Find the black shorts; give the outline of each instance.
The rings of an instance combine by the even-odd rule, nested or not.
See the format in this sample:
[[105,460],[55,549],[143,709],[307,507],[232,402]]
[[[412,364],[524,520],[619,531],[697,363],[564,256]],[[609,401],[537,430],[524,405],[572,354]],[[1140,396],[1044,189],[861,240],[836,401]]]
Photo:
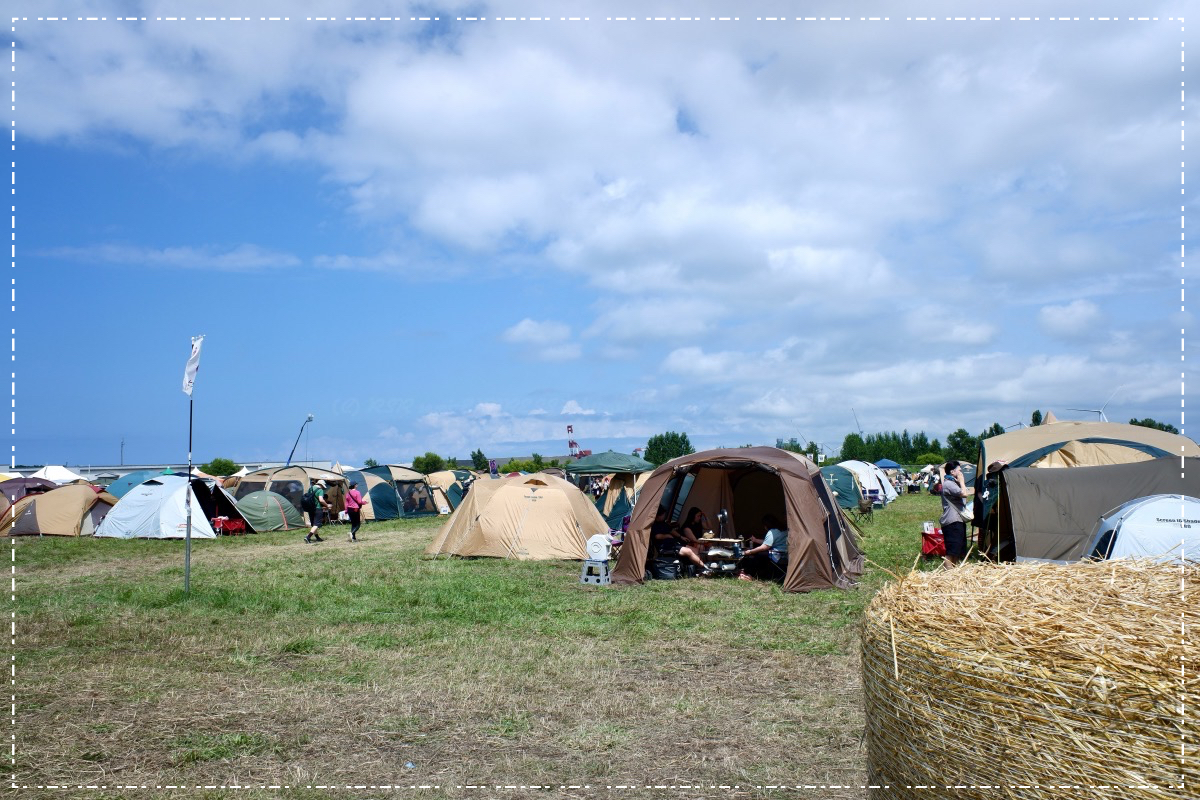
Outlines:
[[947,556],[958,558],[966,557],[967,548],[966,523],[961,521],[942,525],[941,527]]

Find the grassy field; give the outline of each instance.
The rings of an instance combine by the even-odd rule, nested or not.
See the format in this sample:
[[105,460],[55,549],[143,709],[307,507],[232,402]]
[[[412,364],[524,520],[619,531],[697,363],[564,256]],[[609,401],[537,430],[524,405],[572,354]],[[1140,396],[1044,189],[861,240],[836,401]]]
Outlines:
[[224,786],[257,787],[238,796],[365,796],[379,796],[392,786],[427,797],[611,794],[620,797],[663,796],[664,785],[670,796],[778,796],[777,786],[815,786],[809,797],[866,797],[858,625],[867,602],[889,575],[910,570],[919,551],[920,522],[940,513],[938,497],[904,496],[862,528],[870,565],[858,589],[788,596],[772,585],[731,580],[683,580],[616,589],[580,585],[580,564],[425,559],[421,553],[441,521],[374,523],[351,545],[343,525],[326,528],[327,542],[308,546],[295,531],[193,543],[192,595],[183,596],[182,542],[48,539],[15,539],[15,785],[56,787],[56,797],[93,785],[142,798]]

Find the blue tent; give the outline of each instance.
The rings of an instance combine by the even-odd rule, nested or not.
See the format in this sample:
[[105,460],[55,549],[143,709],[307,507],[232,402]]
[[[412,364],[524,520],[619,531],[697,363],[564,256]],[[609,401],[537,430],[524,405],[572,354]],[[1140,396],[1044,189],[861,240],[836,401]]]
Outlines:
[[874,463],[876,466],[882,469],[903,469],[902,465],[889,459],[882,459]]
[[106,491],[118,498],[122,497],[134,487],[149,479],[159,477],[162,473],[158,470],[141,470],[129,473],[116,480],[106,488]]

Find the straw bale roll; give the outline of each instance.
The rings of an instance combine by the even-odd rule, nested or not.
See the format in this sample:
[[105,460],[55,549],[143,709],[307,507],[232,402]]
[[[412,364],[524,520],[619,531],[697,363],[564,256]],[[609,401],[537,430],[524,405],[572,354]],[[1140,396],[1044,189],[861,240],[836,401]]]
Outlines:
[[1140,561],[1109,561],[1066,565],[978,565],[931,573],[913,573],[881,589],[865,613],[862,644],[867,749],[872,797],[927,799],[932,796],[963,798],[1033,797],[1171,798],[1200,796],[1200,665],[1197,642],[1200,632],[1200,565],[1169,565]]

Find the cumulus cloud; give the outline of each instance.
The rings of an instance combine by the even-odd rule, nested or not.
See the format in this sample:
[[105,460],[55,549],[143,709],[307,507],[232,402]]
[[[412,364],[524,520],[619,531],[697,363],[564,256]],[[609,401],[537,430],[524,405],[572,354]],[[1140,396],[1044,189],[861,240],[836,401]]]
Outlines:
[[504,331],[501,337],[503,341],[520,346],[525,352],[542,361],[560,362],[576,359],[581,355],[582,350],[578,343],[570,341],[571,330],[568,325],[553,321],[540,322],[526,318]]
[[1039,310],[1038,318],[1040,326],[1050,335],[1070,339],[1076,339],[1089,336],[1101,320],[1100,308],[1090,300],[1078,299],[1065,305],[1046,306]]
[[576,415],[585,416],[596,415],[596,411],[592,409],[585,409],[575,400],[573,399],[566,402],[560,412],[560,415],[567,416],[572,416]]

